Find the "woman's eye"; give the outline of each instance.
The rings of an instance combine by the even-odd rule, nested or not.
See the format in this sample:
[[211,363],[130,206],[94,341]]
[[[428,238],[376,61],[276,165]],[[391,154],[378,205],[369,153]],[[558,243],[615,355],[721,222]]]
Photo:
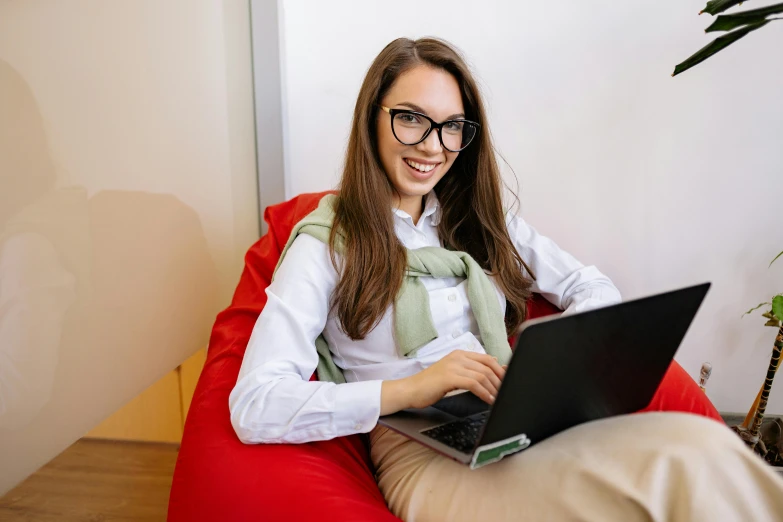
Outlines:
[[448,132],[459,132],[462,130],[463,124],[460,122],[449,122],[444,125],[444,129]]
[[420,119],[416,116],[412,114],[404,113],[398,115],[398,118],[401,122],[406,123],[419,123]]

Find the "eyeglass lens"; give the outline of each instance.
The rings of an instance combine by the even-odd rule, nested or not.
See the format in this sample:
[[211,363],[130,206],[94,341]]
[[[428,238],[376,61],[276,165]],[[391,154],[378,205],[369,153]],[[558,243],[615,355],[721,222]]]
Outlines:
[[[399,113],[394,116],[392,122],[394,134],[401,143],[411,145],[420,143],[431,127],[430,121],[415,114],[407,113]],[[476,134],[476,126],[467,122],[452,121],[445,124],[441,129],[441,138],[443,146],[450,151],[460,151],[468,145]]]

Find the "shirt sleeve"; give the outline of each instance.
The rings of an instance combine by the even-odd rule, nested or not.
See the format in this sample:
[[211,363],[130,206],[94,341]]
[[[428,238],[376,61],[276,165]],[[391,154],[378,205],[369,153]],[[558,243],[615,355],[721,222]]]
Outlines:
[[520,217],[510,213],[508,220],[508,228],[511,239],[522,258],[530,267],[536,277],[532,287],[533,291],[539,293],[556,306],[563,310],[565,314],[585,311],[621,302],[621,296],[619,291],[608,277],[603,274],[594,266],[585,266],[568,253],[560,248],[554,241],[540,234]]
[[309,380],[319,362],[314,340],[323,332],[329,313],[329,304],[338,276],[331,262],[327,245],[309,235],[300,235],[291,245],[271,284],[266,291],[268,300],[255,325],[245,353],[236,384],[229,397],[231,422],[240,440],[245,443],[303,443],[370,431],[376,425],[380,412],[381,380],[339,384]]

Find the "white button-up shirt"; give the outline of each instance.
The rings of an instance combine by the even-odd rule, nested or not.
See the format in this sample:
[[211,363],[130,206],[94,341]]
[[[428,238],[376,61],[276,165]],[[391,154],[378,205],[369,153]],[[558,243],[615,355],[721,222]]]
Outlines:
[[[428,292],[433,322],[439,336],[418,350],[412,359],[399,355],[393,336],[393,307],[389,307],[379,324],[362,340],[352,340],[340,330],[338,318],[329,305],[339,277],[331,262],[327,244],[305,234],[296,237],[267,291],[268,300],[254,327],[235,386],[229,397],[231,421],[240,439],[246,443],[293,443],[327,439],[371,430],[376,425],[380,411],[382,381],[410,376],[428,367],[452,351],[459,349],[484,353],[477,324],[467,297],[465,278],[420,278]],[[620,302],[620,294],[609,279],[592,266],[584,266],[549,239],[539,234],[520,217],[509,214],[507,225],[512,242],[536,276],[532,289],[567,313],[587,310]],[[417,224],[402,210],[394,209],[395,233],[407,249],[442,245],[437,232],[441,209],[433,192],[426,197],[425,209]],[[318,363],[315,340],[323,331],[335,364],[342,368],[347,384],[309,381]],[[496,286],[501,309],[505,312],[506,299]]]

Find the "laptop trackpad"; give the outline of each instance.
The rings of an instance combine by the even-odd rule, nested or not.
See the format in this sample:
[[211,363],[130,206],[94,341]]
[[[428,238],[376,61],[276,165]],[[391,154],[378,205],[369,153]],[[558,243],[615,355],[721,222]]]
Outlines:
[[489,410],[490,406],[471,392],[464,392],[453,395],[447,396],[431,406],[440,410],[457,417],[466,417]]

